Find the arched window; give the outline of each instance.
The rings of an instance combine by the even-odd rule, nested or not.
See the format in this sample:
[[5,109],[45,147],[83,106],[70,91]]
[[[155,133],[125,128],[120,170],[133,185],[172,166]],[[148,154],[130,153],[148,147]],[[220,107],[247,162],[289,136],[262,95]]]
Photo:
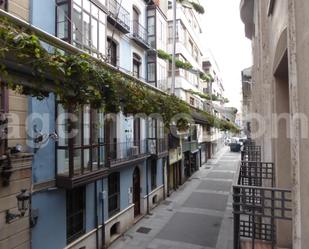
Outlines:
[[120,173],[118,172],[113,172],[115,173],[111,173],[108,177],[108,207],[109,217],[111,217],[120,211]]

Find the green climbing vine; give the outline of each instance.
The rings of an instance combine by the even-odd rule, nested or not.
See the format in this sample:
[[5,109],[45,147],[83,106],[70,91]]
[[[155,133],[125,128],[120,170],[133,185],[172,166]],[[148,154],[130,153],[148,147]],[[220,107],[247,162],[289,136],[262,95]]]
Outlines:
[[[48,96],[50,92],[54,92],[64,107],[72,110],[77,109],[86,104],[90,104],[93,108],[102,109],[106,112],[117,112],[122,111],[126,114],[144,113],[148,115],[152,113],[161,113],[165,126],[169,127],[173,117],[177,114],[182,113],[190,115],[191,110],[188,104],[177,97],[168,95],[150,88],[140,82],[136,79],[115,69],[112,68],[103,62],[97,60],[86,54],[68,54],[56,49],[46,51],[38,37],[33,33],[27,30],[9,22],[5,18],[0,18],[0,61],[1,59],[0,76],[2,81],[6,82],[8,87],[22,94],[28,95],[42,99]],[[21,67],[29,69],[33,79],[31,86],[12,80],[9,74],[9,68],[5,67],[7,61],[13,62],[17,69]],[[176,127],[180,130],[186,130],[189,126],[188,120],[184,119],[179,119]],[[223,130],[229,127],[224,120],[217,120],[219,124],[218,127]],[[45,82],[52,81],[52,90],[50,90],[50,86]]]

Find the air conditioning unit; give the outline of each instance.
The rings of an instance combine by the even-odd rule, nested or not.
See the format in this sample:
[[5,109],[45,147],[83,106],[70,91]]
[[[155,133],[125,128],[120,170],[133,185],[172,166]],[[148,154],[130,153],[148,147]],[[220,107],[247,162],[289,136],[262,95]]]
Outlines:
[[139,147],[137,146],[132,146],[131,149],[131,155],[136,156],[139,154]]

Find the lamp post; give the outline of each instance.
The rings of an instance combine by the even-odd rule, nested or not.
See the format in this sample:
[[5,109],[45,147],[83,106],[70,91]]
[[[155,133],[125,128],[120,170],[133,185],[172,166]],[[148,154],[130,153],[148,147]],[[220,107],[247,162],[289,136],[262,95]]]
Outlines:
[[30,194],[26,192],[26,189],[22,189],[20,193],[16,196],[17,200],[18,211],[21,212],[18,214],[10,213],[8,209],[6,212],[6,223],[10,223],[13,220],[19,217],[23,217],[28,209],[29,209],[30,199]]

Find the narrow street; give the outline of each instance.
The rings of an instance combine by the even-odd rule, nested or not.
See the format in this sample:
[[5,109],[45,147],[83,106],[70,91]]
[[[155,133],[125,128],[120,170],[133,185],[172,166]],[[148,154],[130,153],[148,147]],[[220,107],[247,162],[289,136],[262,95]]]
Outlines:
[[240,158],[240,153],[231,153],[228,147],[224,147],[212,160],[210,160],[205,164],[185,183],[179,189],[152,211],[152,213],[136,224],[110,247],[112,249],[181,249],[210,249],[214,248],[219,249],[230,249],[233,245],[233,235],[232,202],[231,189],[235,174]]

